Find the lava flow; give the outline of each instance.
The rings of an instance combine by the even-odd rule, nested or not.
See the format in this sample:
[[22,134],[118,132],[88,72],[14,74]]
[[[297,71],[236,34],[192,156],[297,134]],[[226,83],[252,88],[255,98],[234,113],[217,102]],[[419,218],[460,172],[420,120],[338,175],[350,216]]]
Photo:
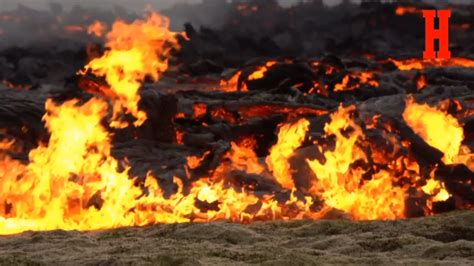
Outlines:
[[[373,71],[356,71],[341,75],[339,79],[330,79],[320,75],[332,75],[338,69],[328,65],[329,71],[312,72],[312,68],[300,62],[288,61],[282,64],[272,60],[247,72],[246,82],[269,82],[271,88],[290,83],[292,96],[281,96],[271,104],[260,103],[252,114],[252,107],[239,105],[239,99],[223,104],[215,99],[211,104],[193,103],[193,119],[183,113],[172,115],[172,125],[178,128],[176,120],[182,119],[191,129],[184,133],[175,127],[178,145],[204,138],[206,151],[200,154],[194,148],[187,157],[182,176],[172,176],[168,182],[172,189],[172,194],[161,185],[166,182],[150,169],[144,178],[133,176],[130,162],[113,157],[114,138],[119,130],[130,129],[134,138],[140,138],[135,130],[150,119],[145,111],[140,109],[140,89],[147,80],[158,81],[168,68],[171,56],[181,48],[179,39],[188,40],[184,34],[170,31],[168,18],[152,12],[146,19],[132,22],[116,21],[106,36],[106,49],[102,56],[92,59],[78,75],[86,79],[88,75],[104,79],[104,85],[88,89],[89,98],[68,100],[46,99],[43,121],[50,136],[29,152],[28,160],[21,160],[14,156],[18,148],[12,140],[0,142],[0,234],[14,234],[30,230],[94,230],[165,223],[204,222],[223,220],[246,223],[256,221],[330,218],[335,212],[355,220],[384,220],[434,214],[454,200],[455,208],[470,208],[472,202],[460,190],[473,185],[467,180],[446,178],[448,170],[473,166],[472,154],[465,143],[463,124],[441,107],[433,107],[408,97],[398,123],[379,115],[363,116],[359,103],[342,104],[321,100],[321,106],[278,106],[284,99],[291,103],[304,95],[297,90],[321,82],[334,93],[352,93],[366,84],[376,92],[381,85]],[[450,63],[423,63],[413,60],[391,60],[400,70],[421,69],[426,67],[460,65],[472,68],[472,60],[454,58]],[[230,100],[238,94],[250,94],[246,84],[238,85],[242,73],[240,69],[229,81],[221,81],[220,88]],[[246,121],[250,127],[238,137],[226,136],[227,146],[215,141],[221,131],[230,132],[233,127],[241,126]],[[272,70],[282,68],[298,73],[297,78],[271,81],[264,80]],[[91,34],[102,37],[106,26],[99,21],[88,29]],[[419,158],[420,149],[428,149],[433,157],[424,161]],[[219,115],[233,121],[227,126],[217,122]],[[212,129],[213,135],[198,132],[200,126]],[[252,125],[267,117],[266,126]],[[136,119],[133,126],[128,123],[130,116]],[[167,113],[167,108],[156,108]],[[199,137],[189,140],[191,134]],[[268,97],[269,92],[257,100]],[[267,128],[272,132],[265,135]]]

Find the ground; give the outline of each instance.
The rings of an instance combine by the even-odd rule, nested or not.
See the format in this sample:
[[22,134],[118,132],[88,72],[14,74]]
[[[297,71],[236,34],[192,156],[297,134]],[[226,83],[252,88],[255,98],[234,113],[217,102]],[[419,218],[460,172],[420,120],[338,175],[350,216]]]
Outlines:
[[462,211],[439,216],[393,221],[356,222],[345,220],[270,222],[258,222],[248,225],[219,222],[214,223],[157,225],[141,228],[129,228],[92,232],[68,232],[64,231],[42,232],[27,232],[19,235],[0,237],[0,265],[26,264],[30,265],[43,264],[69,265],[73,264],[90,265],[143,265],[243,265],[248,264],[281,265],[335,264],[422,265],[474,265],[474,211]]

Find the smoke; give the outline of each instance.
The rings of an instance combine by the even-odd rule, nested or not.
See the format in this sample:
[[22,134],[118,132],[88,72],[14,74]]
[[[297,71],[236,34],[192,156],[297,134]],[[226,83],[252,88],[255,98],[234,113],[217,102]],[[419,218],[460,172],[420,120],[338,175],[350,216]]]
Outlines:
[[[226,21],[225,2],[242,0],[0,0],[0,12],[13,11],[19,18],[24,17],[28,20],[18,24],[13,21],[0,21],[0,35],[3,39],[0,43],[0,48],[11,45],[17,45],[42,41],[55,41],[59,37],[70,36],[59,32],[56,28],[57,20],[61,21],[59,27],[76,27],[85,23],[82,17],[89,17],[110,23],[119,18],[131,20],[135,17],[140,17],[144,11],[150,8],[160,11],[171,18],[171,29],[175,31],[182,31],[184,23],[189,22],[196,26],[218,27]],[[315,0],[276,0],[283,6],[289,6],[303,2],[309,2]],[[424,2],[439,3],[473,3],[474,0],[448,0],[444,1],[426,0]],[[335,6],[345,0],[322,0],[327,6]],[[176,5],[203,3],[205,5],[189,6],[182,6],[178,8],[171,8]],[[349,0],[357,3],[365,0]],[[23,5],[27,8],[17,8]],[[394,2],[386,0],[382,2]]]
[[[128,11],[138,13],[144,10],[149,5],[158,10],[169,8],[176,4],[189,3],[198,3],[204,0],[129,0],[55,0],[0,0],[0,11],[15,9],[20,4],[36,9],[47,9],[52,2],[60,3],[67,9],[69,9],[76,5],[86,8],[98,8],[107,10],[119,6],[124,8]],[[300,2],[305,2],[305,0],[279,0],[279,3],[283,6],[290,6]],[[324,3],[331,6],[342,2],[342,0],[323,0]],[[356,2],[360,2],[360,0],[353,0]],[[220,0],[225,1],[227,0]]]
[[[0,0],[0,11],[15,9],[19,3],[20,4],[37,9],[47,9],[52,2],[61,3],[66,8],[72,8],[75,4],[85,8],[98,8],[107,10],[119,6],[124,8],[130,12],[140,13],[149,5],[158,10],[169,8],[176,4],[185,3],[198,3],[204,0]],[[448,0],[444,1],[430,0],[425,0],[425,2],[447,2],[459,4],[472,4],[474,0]],[[290,6],[300,2],[311,1],[309,0],[278,0],[282,6]],[[329,6],[333,6],[342,2],[344,0],[323,0],[324,3]],[[361,2],[361,0],[352,0],[352,2]],[[395,2],[393,1],[387,0],[383,2]],[[227,0],[220,0],[225,1]]]
[[[85,8],[93,8],[110,9],[119,6],[123,7],[132,12],[141,12],[148,4],[158,10],[169,8],[176,4],[185,3],[198,3],[203,1],[201,0],[127,0],[55,0],[0,0],[0,11],[15,9],[19,3],[21,4],[34,9],[47,9],[50,3],[53,2],[61,3],[66,8],[72,8],[75,4]],[[289,6],[302,1],[302,0],[278,0],[282,6]],[[336,2],[341,2],[338,0],[326,0],[327,4],[332,4]]]
[[55,0],[0,0],[0,10],[8,10],[15,9],[19,3],[21,4],[34,9],[48,9],[50,3],[53,2],[59,3],[67,9],[69,9],[76,5],[86,8],[112,9],[118,6],[125,8],[128,12],[141,12],[149,5],[156,9],[161,9],[168,8],[177,3],[196,3],[201,1],[199,0],[125,0]]

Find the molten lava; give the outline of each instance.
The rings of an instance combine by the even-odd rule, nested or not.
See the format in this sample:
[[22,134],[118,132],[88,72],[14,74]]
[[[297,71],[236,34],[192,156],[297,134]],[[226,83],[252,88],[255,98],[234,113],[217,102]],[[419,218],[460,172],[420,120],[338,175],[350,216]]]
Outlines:
[[[227,92],[233,92],[238,91],[238,87],[239,79],[241,75],[241,73],[243,72],[239,71],[233,75],[229,80],[221,80],[220,83],[219,90]],[[247,86],[246,88],[245,82],[240,90],[245,92],[248,91]]]
[[407,14],[411,14],[420,15],[421,17],[422,12],[423,11],[418,8],[413,6],[400,6],[396,8],[395,13],[398,16],[402,16]]
[[248,78],[248,80],[255,80],[263,78],[265,74],[268,70],[271,67],[277,63],[276,61],[269,61],[263,66],[258,67],[257,70],[252,73]]
[[[363,84],[367,84],[373,87],[377,87],[381,84],[376,80],[374,76],[375,74],[372,72],[355,72],[347,75],[343,78],[342,82],[335,85],[334,91],[347,91],[354,90],[358,88]],[[355,82],[350,82],[352,81],[357,81]]]
[[403,71],[412,70],[420,70],[425,68],[434,67],[457,67],[474,68],[474,59],[458,57],[454,57],[449,59],[434,59],[430,60],[416,59],[408,59],[404,60],[388,59],[397,66],[398,69]]
[[426,76],[422,74],[422,75],[419,76],[416,82],[416,87],[418,91],[419,91],[426,87],[427,83],[426,78]]

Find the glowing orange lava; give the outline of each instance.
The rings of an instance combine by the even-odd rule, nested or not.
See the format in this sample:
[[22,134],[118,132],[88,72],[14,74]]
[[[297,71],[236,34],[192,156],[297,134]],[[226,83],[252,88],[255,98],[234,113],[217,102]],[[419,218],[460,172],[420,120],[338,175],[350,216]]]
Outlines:
[[398,16],[402,16],[408,14],[416,14],[420,15],[422,14],[421,10],[416,7],[412,6],[401,6],[396,8],[395,13]]
[[265,74],[268,70],[271,67],[277,63],[276,61],[269,61],[263,66],[258,67],[256,71],[254,71],[250,76],[249,74],[248,80],[255,80],[263,78]]
[[457,57],[455,57],[448,59],[434,59],[432,60],[414,59],[399,60],[393,59],[388,59],[397,66],[398,69],[403,71],[412,70],[420,70],[425,68],[434,67],[457,67],[474,68],[474,59]]
[[[355,72],[347,75],[343,78],[342,82],[335,85],[334,91],[347,91],[354,90],[358,88],[363,84],[367,84],[373,87],[377,87],[381,84],[375,79],[375,73],[373,72]],[[351,79],[352,80],[358,81],[353,84],[350,84]]]

